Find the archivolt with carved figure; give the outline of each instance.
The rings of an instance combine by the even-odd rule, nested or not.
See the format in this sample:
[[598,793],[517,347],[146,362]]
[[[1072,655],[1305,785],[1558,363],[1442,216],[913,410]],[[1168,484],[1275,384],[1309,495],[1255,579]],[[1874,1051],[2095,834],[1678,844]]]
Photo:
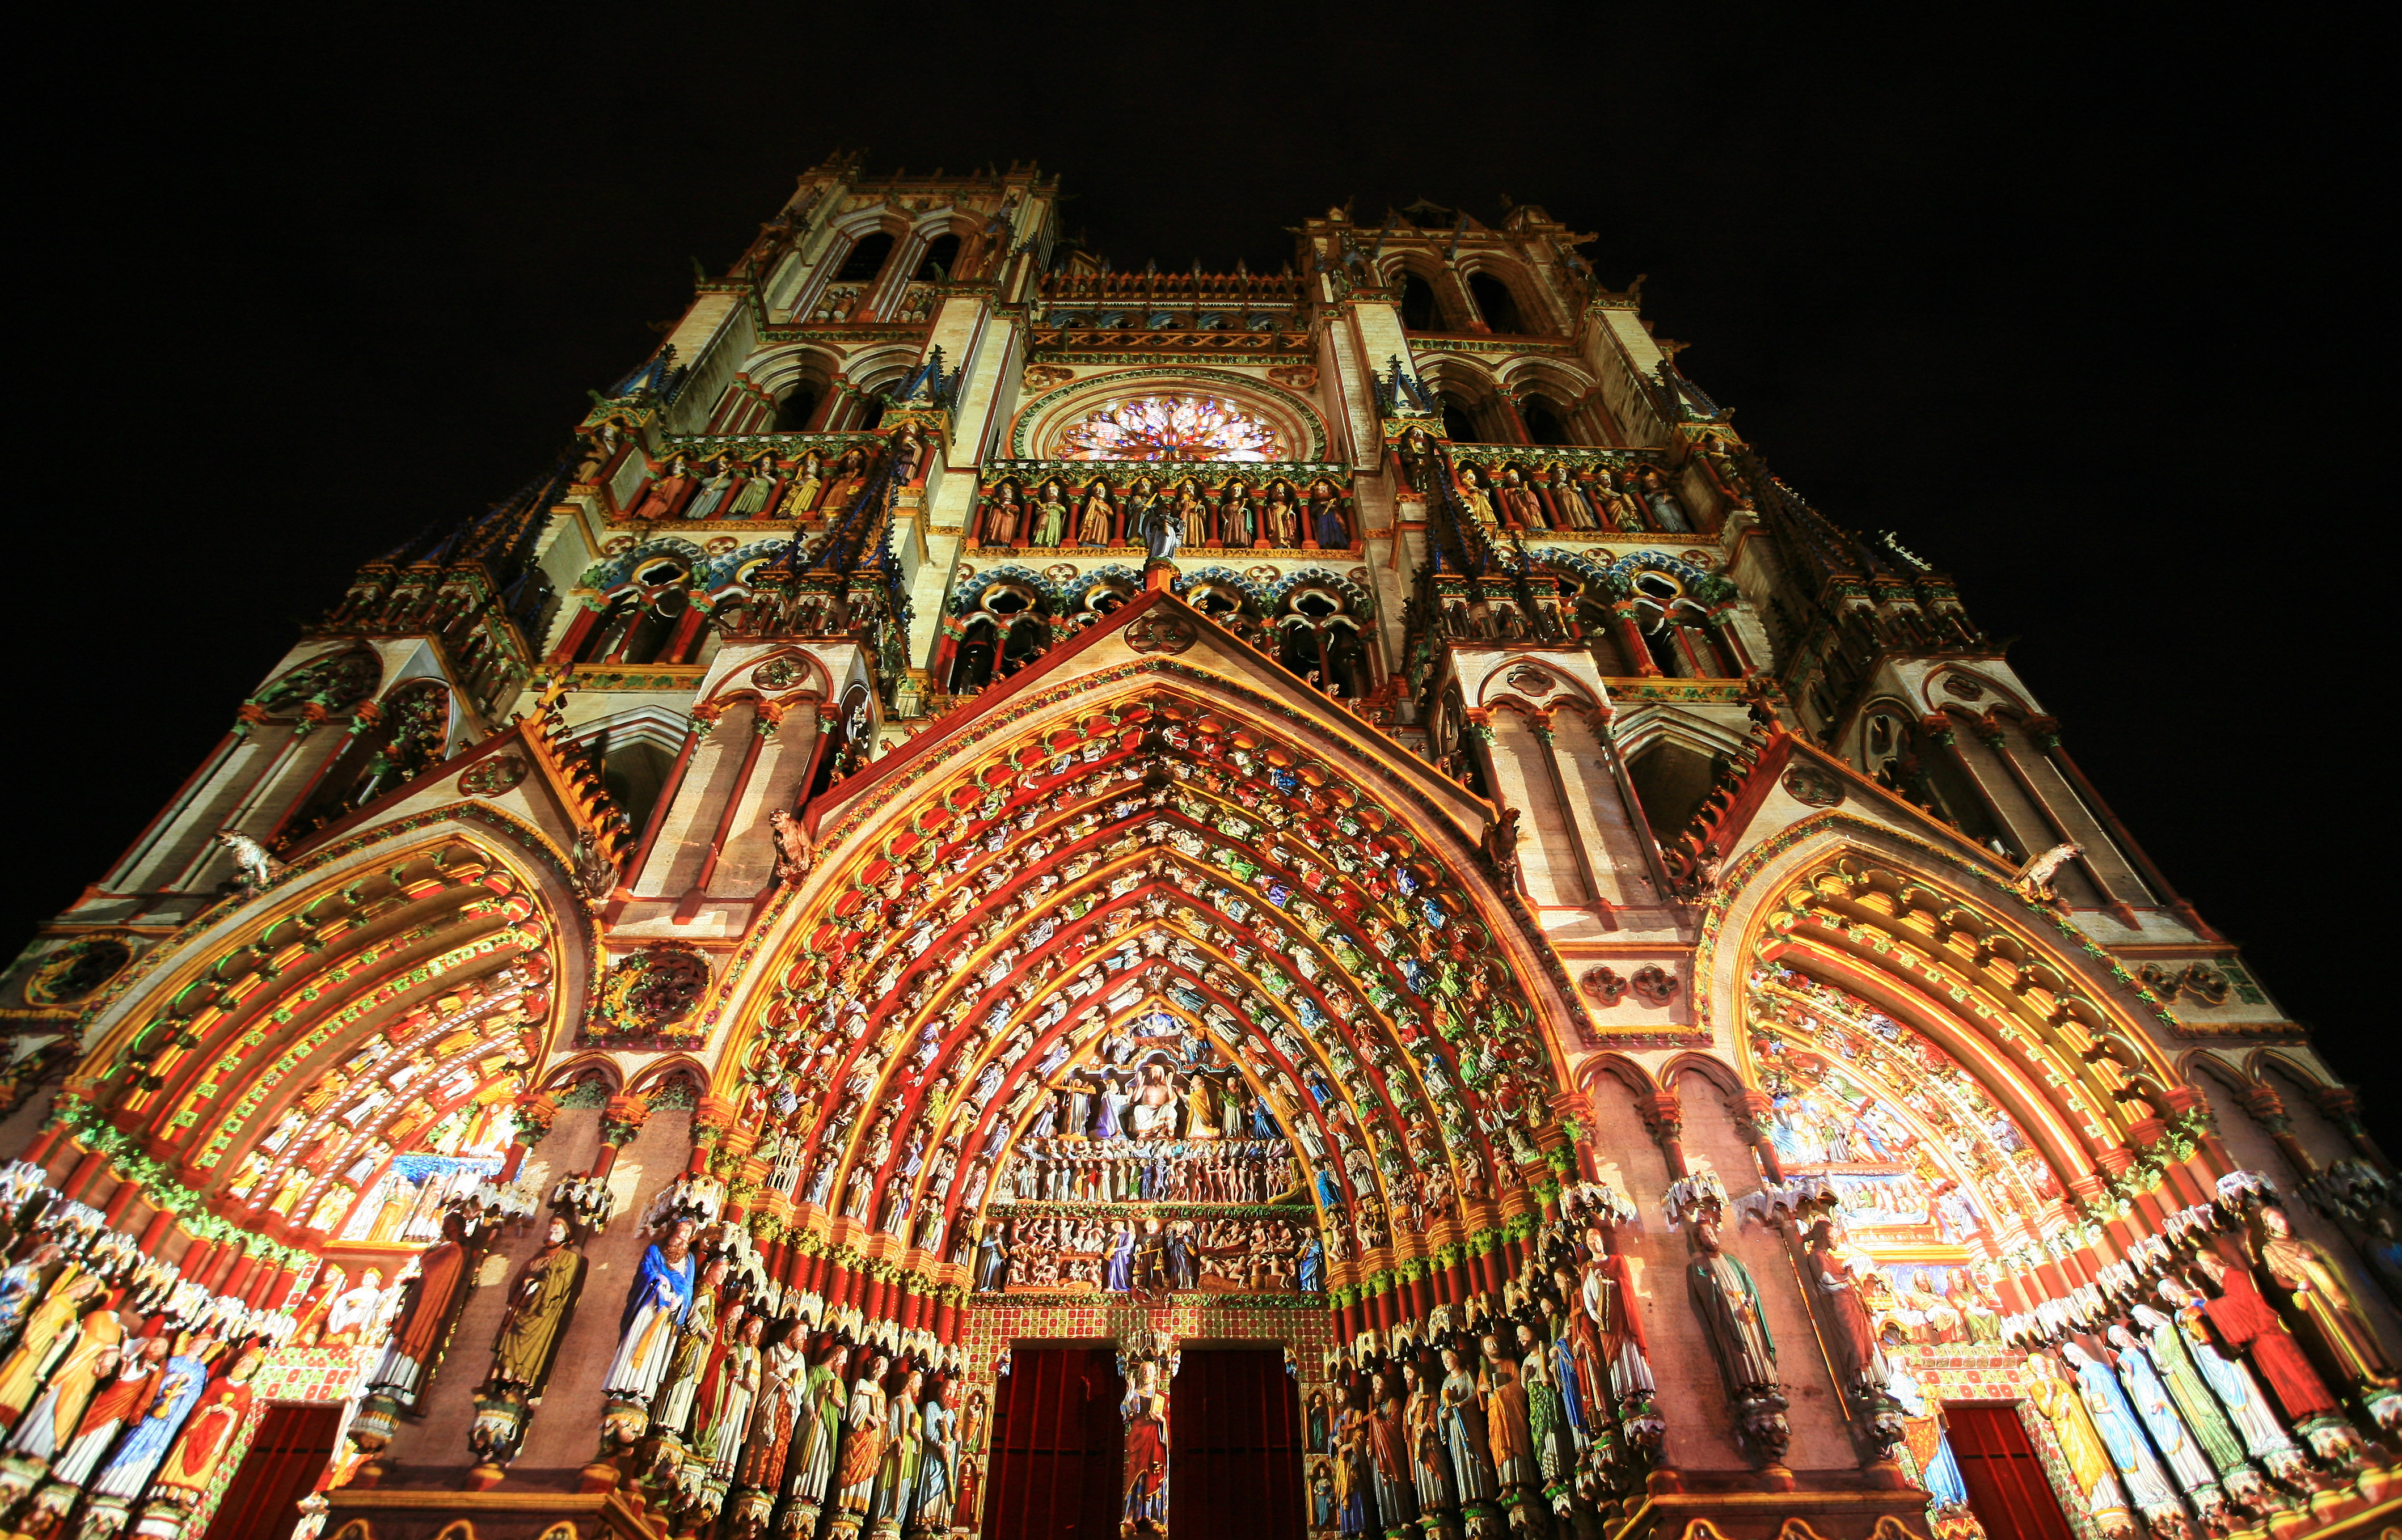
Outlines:
[[[978,1262],[976,1286],[1000,1289],[1029,1275],[1033,1208],[1109,1206],[1140,1220],[1153,1203],[1287,1204],[1273,1223],[1317,1231],[1336,1268],[1389,1246],[1393,1229],[1464,1223],[1544,1164],[1550,1073],[1524,988],[1449,862],[1401,812],[1321,755],[1211,702],[1143,680],[1113,700],[1084,699],[912,793],[883,840],[821,887],[821,913],[737,1065],[746,1110],[763,1121],[775,1153],[770,1182],[800,1222],[904,1245],[928,1284]],[[1184,1237],[1146,1235],[1097,1247],[1042,1283],[1124,1290],[1136,1276],[1200,1284],[1201,1260],[1150,1272],[1151,1250],[1184,1250]],[[1267,1272],[1298,1285],[1301,1261]]]

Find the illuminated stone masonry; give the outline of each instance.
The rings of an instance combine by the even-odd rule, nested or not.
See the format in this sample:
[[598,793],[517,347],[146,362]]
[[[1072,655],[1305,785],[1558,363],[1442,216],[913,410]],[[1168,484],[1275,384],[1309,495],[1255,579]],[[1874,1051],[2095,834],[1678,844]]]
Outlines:
[[879,178],[843,159],[818,167],[647,360],[595,395],[550,466],[490,511],[374,559],[272,667],[183,789],[0,979],[0,1534],[381,1540],[918,1540],[1115,1526],[1122,1540],[1228,1526],[1327,1540],[1863,1540],[2369,1533],[2395,1521],[2402,1327],[2391,1168],[2298,1024],[2133,840],[1947,574],[1841,527],[1783,482],[1539,206],[1307,218],[1283,273],[1120,272],[1058,238],[1058,184],[1029,166],[960,178]]

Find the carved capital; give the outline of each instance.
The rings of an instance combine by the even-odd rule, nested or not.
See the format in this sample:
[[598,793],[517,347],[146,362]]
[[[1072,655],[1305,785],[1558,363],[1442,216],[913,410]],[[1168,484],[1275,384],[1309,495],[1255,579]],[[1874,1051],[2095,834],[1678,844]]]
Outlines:
[[1681,1138],[1681,1104],[1674,1091],[1663,1091],[1636,1099],[1636,1108],[1648,1130],[1655,1140],[1666,1140]]
[[650,1115],[650,1107],[642,1098],[621,1093],[611,1097],[602,1109],[601,1123],[601,1139],[603,1144],[617,1148],[629,1143],[637,1136]]

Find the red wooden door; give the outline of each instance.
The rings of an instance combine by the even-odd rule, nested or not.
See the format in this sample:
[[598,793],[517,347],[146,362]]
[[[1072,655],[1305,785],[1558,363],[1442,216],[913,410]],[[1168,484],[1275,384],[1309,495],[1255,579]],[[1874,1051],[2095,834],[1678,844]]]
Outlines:
[[1170,1392],[1169,1533],[1177,1540],[1304,1540],[1306,1529],[1303,1480],[1303,1432],[1298,1393],[1278,1349],[1185,1349]]
[[340,1409],[338,1406],[271,1404],[265,1410],[253,1441],[229,1485],[205,1540],[286,1540],[299,1520],[297,1505],[311,1492],[332,1455]]
[[1993,1540],[2072,1540],[2072,1533],[2014,1403],[1946,1403],[1944,1412],[1949,1440],[1969,1495],[1969,1506]]
[[1019,1348],[1011,1353],[1012,1373],[1000,1383],[981,1533],[992,1540],[1111,1540],[1117,1532],[1124,1429],[1118,1404],[1122,1389],[1111,1347]]

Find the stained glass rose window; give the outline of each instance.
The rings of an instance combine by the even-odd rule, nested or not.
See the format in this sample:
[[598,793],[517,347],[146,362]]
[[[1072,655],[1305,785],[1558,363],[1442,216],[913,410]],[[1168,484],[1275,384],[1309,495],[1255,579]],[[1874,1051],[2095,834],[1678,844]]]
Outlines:
[[1058,456],[1070,460],[1208,461],[1268,461],[1287,458],[1274,427],[1229,399],[1195,394],[1160,394],[1121,400],[1097,409],[1062,432]]

